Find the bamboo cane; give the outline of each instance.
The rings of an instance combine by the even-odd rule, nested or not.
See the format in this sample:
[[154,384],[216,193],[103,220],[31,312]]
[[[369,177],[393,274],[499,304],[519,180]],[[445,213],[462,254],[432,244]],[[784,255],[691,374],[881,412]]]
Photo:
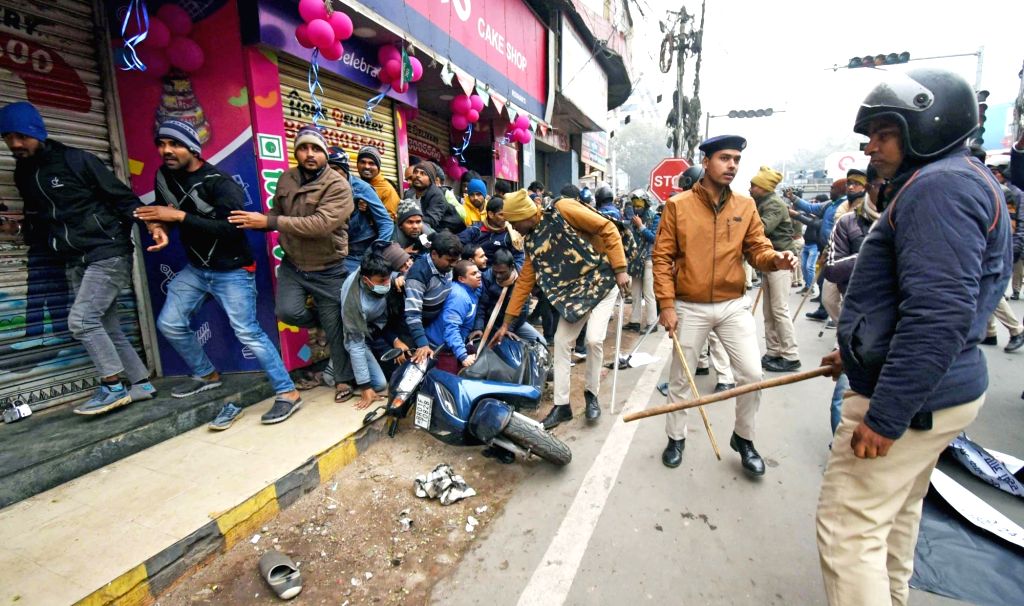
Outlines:
[[729,399],[755,391],[796,383],[815,377],[827,376],[833,368],[829,366],[823,366],[815,369],[749,384],[707,396],[683,402],[672,403],[625,415],[622,419],[627,422],[676,411],[697,407]]
[[759,288],[752,307],[752,315],[756,315],[756,311],[764,290],[764,282],[762,279],[762,284]]
[[792,320],[795,321],[799,316],[800,311],[810,296],[813,291],[813,286],[809,286],[805,292],[803,297],[794,314]]
[[621,349],[621,338],[623,322],[624,306],[624,296],[620,289],[618,300],[618,308],[615,347],[615,363],[613,371],[613,376],[611,394],[611,401],[609,409],[610,414],[614,414],[617,394],[617,384],[619,368],[619,360]]
[[[683,353],[675,332],[670,332],[674,347],[674,350],[682,366],[692,392],[700,400],[700,395]],[[703,407],[699,407],[700,414],[716,456],[718,460],[721,460],[721,455],[707,414]]]
[[494,308],[483,333],[481,337],[480,344],[478,348],[482,352],[483,348],[488,344],[487,340],[490,333],[496,320],[497,316],[501,309],[509,287],[503,287],[498,300]]

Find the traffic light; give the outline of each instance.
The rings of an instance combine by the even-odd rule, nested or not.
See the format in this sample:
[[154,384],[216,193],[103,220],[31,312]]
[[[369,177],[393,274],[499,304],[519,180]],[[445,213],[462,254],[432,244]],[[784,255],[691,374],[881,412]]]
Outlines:
[[854,57],[849,60],[848,64],[848,68],[873,67],[906,63],[910,60],[910,53],[905,51],[900,53],[879,54],[874,56]]
[[775,111],[771,108],[765,108],[767,109],[747,110],[730,110],[727,115],[730,118],[745,118],[766,117],[771,116]]
[[976,96],[978,103],[979,127],[971,141],[972,144],[979,147],[983,146],[985,127],[987,104],[987,99],[990,93],[986,90],[981,90],[976,92]]

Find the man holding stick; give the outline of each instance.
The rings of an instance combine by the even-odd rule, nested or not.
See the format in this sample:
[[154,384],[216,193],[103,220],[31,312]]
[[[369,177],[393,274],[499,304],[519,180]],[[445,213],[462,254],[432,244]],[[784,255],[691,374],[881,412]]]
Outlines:
[[893,73],[867,95],[858,113],[853,130],[870,138],[865,149],[880,177],[891,180],[879,202],[881,215],[861,245],[842,309],[838,330],[840,351],[825,358],[836,377],[844,368],[850,382],[821,489],[817,514],[817,540],[828,603],[832,605],[906,605],[923,498],[939,454],[977,415],[984,400],[989,375],[978,345],[985,333],[986,322],[1001,298],[1012,271],[1009,219],[1002,193],[989,171],[969,153],[963,142],[978,128],[977,100],[969,83],[945,70],[919,69],[900,74]]
[[[694,368],[701,348],[713,330],[717,334],[729,355],[737,383],[741,386],[761,380],[761,363],[755,323],[745,292],[744,258],[762,272],[793,269],[798,261],[790,251],[776,252],[765,234],[763,224],[752,199],[732,191],[729,186],[735,176],[746,140],[737,136],[718,136],[702,142],[704,176],[690,189],[670,198],[665,206],[652,254],[656,298],[660,311],[660,324],[671,332],[676,332],[688,367]],[[753,444],[755,415],[760,403],[760,392],[753,392],[737,397],[736,422],[730,444],[740,455],[744,469],[753,476],[763,476],[766,466]],[[679,467],[686,438],[686,410],[668,413],[667,422],[668,443],[661,460],[668,467]],[[669,386],[669,401],[676,402],[692,397],[682,363],[677,358],[672,365]]]

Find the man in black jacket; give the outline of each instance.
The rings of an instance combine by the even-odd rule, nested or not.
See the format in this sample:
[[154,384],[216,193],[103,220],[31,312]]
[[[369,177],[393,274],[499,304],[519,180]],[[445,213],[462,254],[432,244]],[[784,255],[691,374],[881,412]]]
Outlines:
[[944,70],[918,69],[900,74],[891,72],[862,102],[853,130],[870,138],[864,150],[881,177],[892,180],[880,202],[881,215],[861,245],[838,325],[840,351],[823,359],[823,365],[833,365],[833,377],[845,369],[851,383],[821,486],[817,515],[817,541],[829,604],[907,604],[922,501],[939,454],[978,415],[989,382],[985,359],[978,347],[987,322],[1009,282],[1012,264],[1009,219],[1003,194],[989,171],[965,149],[964,141],[978,128],[977,102],[972,86],[955,74]]
[[[74,409],[76,414],[95,415],[141,400],[152,398],[157,393],[149,381],[149,371],[121,330],[116,303],[120,290],[130,287],[133,247],[131,232],[133,220],[132,212],[141,205],[139,198],[91,153],[64,145],[49,138],[42,118],[34,106],[27,102],[15,102],[0,109],[0,134],[16,159],[15,182],[25,205],[25,212],[56,254],[65,260],[75,298],[68,315],[68,327],[74,337],[81,342],[101,377],[101,386],[91,399]],[[146,223],[155,243],[148,250],[160,250],[167,244],[167,235],[160,223]],[[123,371],[131,385],[125,387],[118,375]]]
[[[274,344],[257,322],[256,310],[255,264],[245,234],[227,220],[232,210],[245,210],[245,196],[240,186],[230,177],[202,158],[199,136],[189,124],[170,119],[159,126],[155,141],[163,163],[156,176],[155,189],[157,204],[139,208],[134,212],[138,219],[179,225],[179,234],[189,262],[169,283],[165,303],[157,321],[158,328],[192,370],[193,376],[187,383],[171,390],[172,397],[183,398],[221,386],[221,380],[217,369],[206,354],[189,324],[192,316],[209,296],[222,307],[239,342],[249,348],[266,373],[282,405],[275,404],[262,418],[264,423],[276,423],[284,420],[300,406],[301,400]],[[228,402],[210,425],[213,430],[227,429],[242,413],[242,408]]]
[[414,166],[410,182],[414,191],[415,197],[422,209],[424,222],[435,231],[447,230],[454,234],[458,234],[466,228],[465,223],[459,214],[457,209],[448,202],[442,190],[435,183],[436,177],[435,170],[430,162],[420,162]]

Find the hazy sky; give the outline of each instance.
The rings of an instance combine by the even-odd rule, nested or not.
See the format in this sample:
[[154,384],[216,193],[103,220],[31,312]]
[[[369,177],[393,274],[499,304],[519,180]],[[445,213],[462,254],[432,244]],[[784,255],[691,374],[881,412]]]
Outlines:
[[[722,115],[732,109],[785,108],[786,113],[759,119],[713,118],[710,123],[710,134],[739,134],[749,139],[736,183],[745,184],[761,164],[787,158],[798,149],[819,147],[824,141],[849,136],[860,101],[882,75],[876,69],[829,69],[833,64],[846,65],[850,57],[908,51],[912,58],[974,52],[985,46],[981,86],[991,92],[989,103],[1009,102],[1016,97],[1020,83],[1017,75],[1024,61],[1024,2],[1016,0],[994,2],[875,0],[845,3],[807,0],[782,0],[772,3],[743,0],[707,0],[700,96],[704,111]],[[674,74],[662,75],[656,64],[661,36],[657,21],[665,18],[665,10],[681,6],[676,0],[637,0],[647,16],[641,17],[634,4],[631,8],[634,19],[633,68],[642,83],[665,95],[660,114],[666,114],[675,84]],[[974,85],[977,62],[976,56],[914,62],[888,69],[904,70],[920,66],[940,67],[957,72]],[[689,0],[684,4],[699,17],[700,0]],[[692,64],[687,71],[687,89],[692,86]]]

